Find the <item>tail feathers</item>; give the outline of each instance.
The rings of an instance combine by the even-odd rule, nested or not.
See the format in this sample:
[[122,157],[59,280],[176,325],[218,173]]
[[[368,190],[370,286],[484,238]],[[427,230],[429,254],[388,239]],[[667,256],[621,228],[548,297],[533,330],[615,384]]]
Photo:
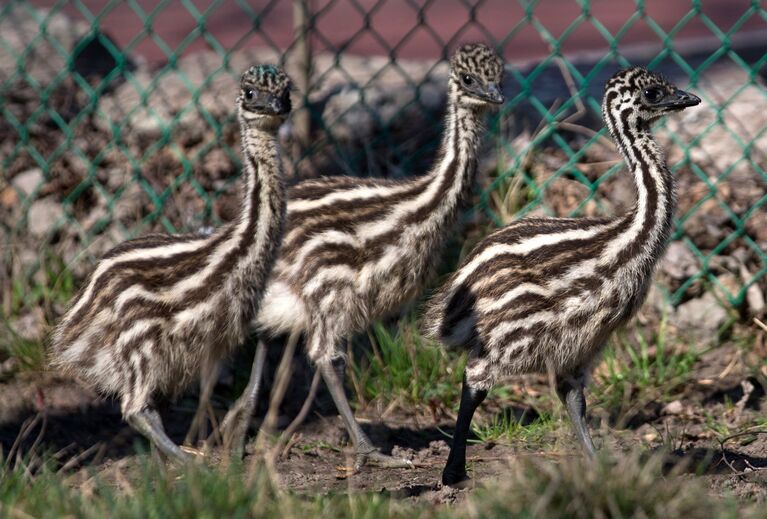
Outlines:
[[442,326],[442,320],[444,313],[444,293],[438,292],[428,301],[424,310],[420,327],[420,331],[423,336],[433,340],[441,340],[440,334],[440,330]]
[[85,359],[87,355],[90,355],[88,346],[90,341],[90,336],[87,332],[71,340],[67,339],[68,330],[65,319],[62,319],[51,335],[51,339],[46,354],[46,364],[51,369],[71,374],[76,372],[75,366],[81,364]]
[[46,366],[55,370],[60,370],[66,367],[62,364],[61,357],[65,350],[65,346],[63,345],[62,336],[61,323],[54,330],[51,336],[50,342],[46,350]]
[[421,326],[422,334],[427,337],[439,341],[447,348],[470,348],[477,341],[477,320],[474,295],[462,286],[457,289],[440,290],[427,304]]

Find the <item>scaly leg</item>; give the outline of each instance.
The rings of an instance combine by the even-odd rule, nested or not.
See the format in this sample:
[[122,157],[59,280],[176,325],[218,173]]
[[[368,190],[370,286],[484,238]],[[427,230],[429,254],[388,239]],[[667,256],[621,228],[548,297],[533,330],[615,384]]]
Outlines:
[[137,413],[126,416],[126,421],[135,429],[144,435],[162,454],[176,462],[184,463],[190,460],[189,456],[178,447],[167,435],[165,431],[159,414],[153,408],[147,408]]
[[257,402],[266,356],[266,346],[263,340],[259,340],[257,346],[249,381],[243,393],[228,411],[220,427],[225,449],[238,459],[243,457],[247,430]]
[[584,387],[583,376],[575,378],[571,377],[557,377],[556,384],[556,390],[559,397],[565,406],[572,423],[576,436],[583,450],[587,457],[593,459],[595,456],[595,449],[586,421],[586,402],[584,394]]
[[[207,436],[206,431],[206,417],[210,404],[210,400],[221,370],[221,364],[217,362],[211,366],[204,368],[200,385],[199,399],[198,406],[184,441],[184,445],[194,446],[198,440],[203,439]],[[196,441],[194,437],[198,437]]]
[[260,451],[264,450],[268,440],[273,436],[277,426],[279,414],[279,410],[289,385],[292,374],[293,360],[296,347],[299,338],[301,334],[299,330],[293,329],[283,350],[282,357],[278,366],[274,382],[272,386],[269,407],[262,423],[261,428],[256,438],[256,449]]
[[488,391],[473,388],[468,384],[464,375],[460,404],[452,446],[444,469],[442,473],[442,483],[446,485],[454,485],[467,479],[465,463],[466,455],[466,444],[473,415],[477,408],[487,396]]
[[367,463],[386,468],[412,468],[412,462],[405,459],[396,458],[382,454],[373,444],[364,432],[356,420],[345,393],[342,380],[344,376],[344,365],[343,360],[335,363],[321,363],[318,367],[329,390],[353,443],[356,456],[354,470],[358,471]]

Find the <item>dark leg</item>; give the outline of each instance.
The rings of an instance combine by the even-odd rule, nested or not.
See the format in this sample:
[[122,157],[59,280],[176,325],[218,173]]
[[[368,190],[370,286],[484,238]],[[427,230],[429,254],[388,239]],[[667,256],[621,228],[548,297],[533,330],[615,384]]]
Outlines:
[[247,430],[257,402],[266,356],[266,344],[259,339],[256,350],[249,381],[243,393],[227,413],[220,427],[225,449],[230,451],[235,457],[242,458],[244,451]]
[[565,406],[572,423],[577,438],[584,452],[588,458],[595,458],[595,449],[586,422],[586,402],[584,394],[584,383],[582,377],[557,377],[556,386],[556,390],[559,397]]
[[126,416],[126,421],[135,429],[143,434],[158,449],[160,453],[176,462],[183,463],[189,461],[189,456],[178,447],[167,435],[165,431],[159,415],[154,409],[146,408],[138,413]]
[[333,364],[329,363],[322,363],[318,367],[332,396],[334,402],[354,445],[356,457],[354,469],[358,470],[367,463],[386,468],[412,468],[412,461],[396,458],[382,454],[372,443],[355,419],[344,390],[343,384],[344,370],[344,363],[340,361]]
[[466,450],[466,445],[473,415],[477,408],[487,396],[487,390],[474,389],[469,386],[464,375],[460,405],[452,445],[447,462],[442,474],[442,482],[446,485],[454,485],[467,479],[465,464]]

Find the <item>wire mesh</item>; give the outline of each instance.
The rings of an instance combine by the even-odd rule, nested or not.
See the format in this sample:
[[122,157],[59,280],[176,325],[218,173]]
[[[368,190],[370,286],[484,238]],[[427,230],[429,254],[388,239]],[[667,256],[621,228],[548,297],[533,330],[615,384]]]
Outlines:
[[744,307],[751,287],[767,287],[767,159],[767,91],[765,85],[767,10],[759,0],[672,3],[654,0],[550,2],[388,0],[218,1],[16,1],[0,6],[0,238],[4,263],[0,272],[6,316],[60,303],[101,253],[120,240],[157,229],[169,232],[194,231],[232,218],[240,163],[233,105],[239,72],[256,61],[283,63],[297,82],[295,112],[284,136],[290,173],[294,179],[326,174],[406,176],[423,172],[436,153],[445,98],[446,57],[460,42],[482,40],[494,45],[507,60],[506,105],[492,121],[474,213],[476,221],[499,225],[523,214],[579,215],[620,212],[633,196],[598,116],[603,81],[619,66],[645,64],[700,95],[704,106],[664,123],[658,131],[681,187],[671,265],[662,281],[673,304],[713,287],[732,307]]

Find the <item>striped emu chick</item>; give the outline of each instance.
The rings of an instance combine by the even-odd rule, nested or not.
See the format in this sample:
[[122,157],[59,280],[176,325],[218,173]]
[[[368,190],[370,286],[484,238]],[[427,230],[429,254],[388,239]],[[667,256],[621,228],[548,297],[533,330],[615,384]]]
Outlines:
[[474,250],[429,303],[423,320],[426,334],[448,346],[465,348],[469,352],[454,440],[441,480],[448,485],[465,480],[465,446],[473,413],[495,381],[502,375],[542,372],[554,374],[557,392],[567,409],[581,446],[590,457],[595,451],[585,420],[584,379],[610,334],[635,314],[645,297],[656,264],[663,251],[671,228],[675,197],[673,179],[665,163],[664,155],[651,136],[650,125],[663,115],[699,104],[699,98],[676,88],[657,75],[638,67],[617,72],[607,83],[602,107],[603,117],[634,178],[638,197],[631,211],[614,218],[534,218],[520,220],[488,236]]
[[[368,461],[383,466],[410,466],[406,460],[396,460],[379,453],[354,418],[343,387],[344,367],[342,342],[353,333],[365,330],[373,320],[394,312],[419,293],[457,219],[461,206],[468,200],[474,181],[483,118],[487,109],[504,101],[499,87],[504,69],[501,59],[484,44],[469,44],[460,48],[451,59],[448,83],[448,101],[441,149],[435,163],[426,175],[405,181],[343,177],[330,177],[300,182],[289,191],[288,213],[284,241],[257,320],[260,333],[270,335],[290,333],[294,340],[303,333],[308,356],[322,374],[354,445],[357,469]],[[224,436],[237,453],[242,452],[246,430],[257,396],[265,343],[259,342],[252,378],[246,391],[224,420]]]
[[159,394],[173,394],[184,388],[205,366],[215,362],[244,340],[249,324],[255,316],[282,237],[286,202],[277,139],[278,128],[290,112],[290,81],[283,71],[271,65],[253,66],[242,75],[240,92],[236,104],[241,131],[245,176],[243,199],[238,220],[209,235],[151,235],[123,243],[106,253],[56,328],[52,346],[52,363],[95,387],[103,393],[118,395],[125,420],[145,436],[165,455],[180,462],[188,456],[168,438],[152,400]]

